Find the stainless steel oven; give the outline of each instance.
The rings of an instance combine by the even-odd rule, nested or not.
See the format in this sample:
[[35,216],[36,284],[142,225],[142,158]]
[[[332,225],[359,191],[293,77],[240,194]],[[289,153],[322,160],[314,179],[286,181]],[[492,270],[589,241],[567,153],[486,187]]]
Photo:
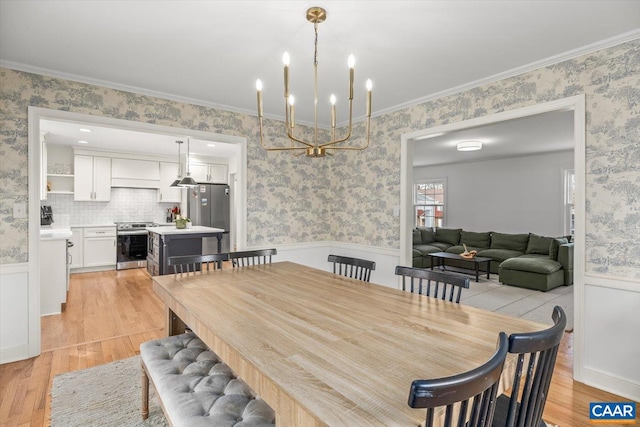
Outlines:
[[151,222],[116,222],[117,236],[117,261],[116,270],[135,268],[143,268],[147,266],[147,255],[148,233],[145,228],[155,225]]

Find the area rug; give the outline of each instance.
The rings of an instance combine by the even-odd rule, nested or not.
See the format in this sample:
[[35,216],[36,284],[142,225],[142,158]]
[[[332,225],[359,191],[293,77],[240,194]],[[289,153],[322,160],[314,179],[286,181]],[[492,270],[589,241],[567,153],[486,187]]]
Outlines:
[[51,393],[52,398],[51,409],[51,427],[89,426],[111,426],[115,427],[132,426],[168,426],[152,387],[150,387],[149,418],[143,421],[141,415],[141,372],[139,355],[130,358],[78,371],[61,374],[54,377]]
[[573,331],[574,319],[573,286],[561,286],[546,292],[538,291],[501,284],[496,280],[480,279],[479,283],[471,280],[470,288],[463,290],[460,303],[511,316],[522,318],[544,324],[553,325],[551,316],[555,305],[562,307],[567,317],[567,324],[565,330],[569,332]]

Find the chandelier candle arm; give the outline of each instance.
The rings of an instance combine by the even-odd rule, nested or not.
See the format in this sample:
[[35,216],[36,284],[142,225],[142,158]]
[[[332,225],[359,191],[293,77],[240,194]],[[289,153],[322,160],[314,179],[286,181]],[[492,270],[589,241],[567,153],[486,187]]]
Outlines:
[[[292,142],[292,147],[267,147],[264,142],[262,91],[262,84],[260,80],[256,82],[260,139],[261,146],[269,151],[305,150],[308,157],[324,157],[327,153],[325,146],[333,150],[364,150],[369,146],[370,138],[371,94],[371,81],[367,80],[366,111],[366,146],[334,146],[350,139],[352,133],[355,63],[355,56],[349,55],[347,63],[349,70],[348,104],[349,114],[348,127],[344,137],[336,139],[336,127],[337,117],[335,96],[331,94],[331,136],[329,142],[319,143],[318,114],[318,25],[326,20],[327,15],[325,10],[320,7],[310,7],[306,13],[306,17],[309,22],[314,24],[315,39],[314,44],[314,106],[314,134],[313,143],[294,137],[293,132],[295,125],[295,116],[294,97],[289,93],[290,85],[289,77],[290,57],[287,51],[283,55],[283,66],[285,109],[285,127],[287,136]],[[302,144],[302,146],[293,146],[294,142]]]

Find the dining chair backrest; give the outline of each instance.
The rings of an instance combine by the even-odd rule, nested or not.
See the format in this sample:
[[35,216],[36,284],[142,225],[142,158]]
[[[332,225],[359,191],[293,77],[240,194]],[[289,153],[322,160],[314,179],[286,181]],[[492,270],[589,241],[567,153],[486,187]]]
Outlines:
[[328,255],[328,262],[333,262],[333,273],[367,282],[370,282],[371,271],[375,270],[375,262],[362,259],[335,255]]
[[402,276],[402,290],[408,290],[412,293],[416,293],[434,297],[452,302],[459,303],[463,289],[468,289],[470,285],[470,279],[466,277],[449,273],[410,267],[401,266],[397,266],[394,274]]
[[272,258],[273,255],[277,255],[277,250],[274,248],[267,249],[246,251],[230,252],[228,255],[233,267],[238,267],[265,264],[271,264]]
[[502,331],[499,335],[497,349],[493,356],[484,364],[469,371],[443,378],[412,381],[410,389],[408,403],[411,408],[427,408],[425,426],[430,427],[435,423],[436,408],[444,407],[444,421],[436,423],[446,427],[454,425],[472,427],[491,426],[495,409],[495,399],[508,348],[507,335]]
[[512,385],[510,398],[505,395],[501,395],[498,400],[498,411],[494,420],[494,425],[505,426],[534,427],[545,425],[542,417],[553,372],[558,349],[566,326],[566,315],[561,307],[555,306],[552,315],[554,325],[548,329],[529,333],[514,333],[509,336],[509,353],[518,354],[515,374]]
[[202,272],[206,269],[207,271],[216,269],[218,265],[222,266],[221,262],[228,260],[228,254],[224,253],[220,254],[195,255],[181,256],[175,256],[167,258],[167,264],[169,267],[173,267],[173,275],[182,274],[194,273],[198,271]]

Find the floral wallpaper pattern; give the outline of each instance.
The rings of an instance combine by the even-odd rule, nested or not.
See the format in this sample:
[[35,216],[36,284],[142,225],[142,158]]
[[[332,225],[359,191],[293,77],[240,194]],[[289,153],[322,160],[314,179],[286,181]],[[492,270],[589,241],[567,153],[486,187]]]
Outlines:
[[[27,109],[28,105],[242,136],[248,138],[248,200],[247,207],[248,245],[253,246],[332,240],[393,249],[399,249],[399,219],[393,216],[393,208],[399,205],[400,183],[400,137],[404,133],[585,93],[586,97],[586,130],[587,272],[640,279],[640,190],[640,40],[626,43],[496,82],[373,118],[370,148],[362,152],[342,152],[324,159],[293,157],[289,153],[267,152],[260,147],[257,124],[255,117],[7,69],[0,68],[0,263],[27,262],[27,221],[12,219],[13,202],[27,202]],[[282,122],[267,120],[265,126],[269,144],[287,144],[281,137]],[[363,125],[359,124],[354,135],[364,135]]]

